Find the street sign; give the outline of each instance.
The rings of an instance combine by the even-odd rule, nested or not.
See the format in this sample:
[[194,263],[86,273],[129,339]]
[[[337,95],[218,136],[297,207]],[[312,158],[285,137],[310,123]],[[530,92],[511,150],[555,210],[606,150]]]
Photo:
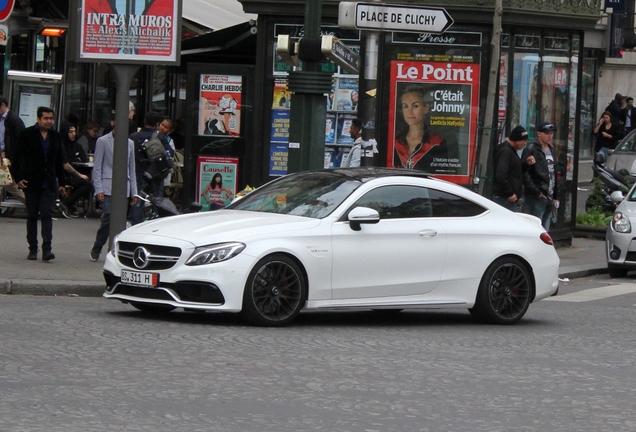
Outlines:
[[429,7],[425,8],[389,5],[377,3],[341,2],[339,6],[338,26],[342,28],[351,28],[367,30],[383,31],[442,33],[448,29],[454,22],[445,9]]
[[360,56],[357,54],[344,44],[338,40],[334,35],[327,35],[322,37],[321,42],[321,52],[327,57],[351,73],[358,73],[360,66]]
[[15,0],[3,0],[1,1],[0,2],[0,22],[3,22],[7,20],[11,14],[13,10],[15,4]]

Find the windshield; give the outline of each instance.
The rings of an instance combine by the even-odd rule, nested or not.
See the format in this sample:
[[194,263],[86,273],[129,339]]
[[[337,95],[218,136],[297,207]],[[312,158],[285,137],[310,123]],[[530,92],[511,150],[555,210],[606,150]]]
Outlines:
[[621,141],[619,145],[616,149],[615,151],[636,151],[636,131],[634,131],[628,135]]
[[246,196],[227,207],[228,209],[286,214],[317,218],[324,218],[334,211],[352,192],[363,183],[348,176],[331,172],[309,172],[290,175],[270,183],[250,193]]

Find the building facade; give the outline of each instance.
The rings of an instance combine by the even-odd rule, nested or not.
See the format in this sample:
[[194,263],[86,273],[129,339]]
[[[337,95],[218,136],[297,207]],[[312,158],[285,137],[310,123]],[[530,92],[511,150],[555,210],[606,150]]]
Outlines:
[[[420,166],[441,177],[471,187],[476,177],[488,182],[490,171],[477,163],[480,152],[489,149],[518,123],[527,128],[533,139],[537,122],[550,121],[557,126],[554,142],[557,152],[562,207],[554,218],[553,235],[567,240],[574,225],[578,157],[591,157],[591,130],[598,115],[617,91],[629,96],[632,89],[634,53],[625,53],[622,59],[607,59],[609,24],[602,0],[569,1],[555,0],[504,0],[493,125],[485,125],[492,52],[494,1],[465,0],[443,5],[433,1],[383,2],[388,5],[404,5],[417,8],[444,6],[455,23],[442,35],[412,33],[363,31],[338,27],[339,0],[322,0],[321,34],[333,35],[360,55],[363,67],[356,73],[327,60],[320,63],[321,72],[330,75],[332,90],[325,93],[324,166],[337,166],[352,144],[347,131],[353,117],[364,119],[366,138],[375,138],[377,152],[367,163],[393,167],[400,158],[398,140],[405,124],[398,107],[401,95],[411,85],[419,85],[430,97],[429,127],[448,144],[449,154]],[[235,187],[255,186],[286,172],[290,121],[294,96],[288,88],[289,72],[293,70],[277,52],[278,35],[289,35],[294,41],[303,37],[306,3],[300,0],[238,0],[244,12],[258,20],[234,25],[226,18],[222,29],[209,33],[195,9],[184,22],[181,67],[141,67],[129,92],[140,124],[142,114],[150,109],[183,121],[186,147],[184,201],[197,198],[208,158],[236,165]],[[63,74],[64,90],[60,111],[65,116],[73,112],[81,125],[93,119],[106,126],[114,107],[115,88],[108,65],[67,62],[65,36],[45,36],[41,30],[47,25],[68,23],[68,0],[29,0],[18,5],[9,23],[10,37],[4,52],[4,78],[9,69]],[[482,142],[484,127],[498,130],[491,142]],[[633,0],[626,5],[627,26],[633,27]],[[227,82],[232,91],[214,91],[215,85]],[[219,105],[234,103],[234,108],[221,109]]]

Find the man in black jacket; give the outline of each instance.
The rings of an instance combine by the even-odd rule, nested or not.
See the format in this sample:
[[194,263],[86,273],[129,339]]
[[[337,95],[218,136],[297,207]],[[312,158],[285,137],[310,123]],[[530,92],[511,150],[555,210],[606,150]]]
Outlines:
[[27,213],[27,238],[29,249],[28,260],[37,260],[38,241],[37,222],[41,218],[42,252],[42,260],[47,261],[56,258],[52,251],[52,209],[54,205],[58,189],[63,196],[65,195],[64,182],[64,159],[61,135],[53,129],[53,110],[47,107],[38,107],[36,124],[23,130],[19,136],[17,146],[14,153],[13,169],[16,183],[24,190],[25,194]]
[[518,201],[523,195],[523,165],[519,155],[517,152],[523,149],[526,144],[528,137],[528,132],[521,126],[517,126],[511,132],[506,140],[498,145],[495,150],[494,161],[493,201],[510,210],[516,212],[518,211]]
[[537,140],[527,145],[522,154],[522,160],[526,161],[529,157],[533,157],[535,161],[524,175],[525,199],[526,212],[540,218],[545,229],[549,230],[551,220],[552,208],[559,208],[557,174],[556,170],[557,156],[554,148],[551,144],[556,127],[548,122],[541,122],[537,128]]
[[626,136],[632,130],[636,127],[636,108],[633,107],[634,101],[632,97],[626,97],[626,106],[621,112],[620,117],[620,121],[623,127],[623,136]]

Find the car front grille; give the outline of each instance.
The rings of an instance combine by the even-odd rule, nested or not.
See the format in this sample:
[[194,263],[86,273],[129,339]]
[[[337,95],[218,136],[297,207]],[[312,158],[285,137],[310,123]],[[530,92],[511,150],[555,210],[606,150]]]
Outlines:
[[181,255],[181,249],[177,247],[163,246],[125,242],[120,242],[118,250],[118,260],[123,265],[132,268],[137,268],[133,261],[134,250],[138,247],[144,247],[148,252],[148,265],[142,269],[145,271],[153,271],[171,269],[176,263]]
[[636,252],[627,252],[625,261],[632,262],[636,262]]
[[[160,300],[175,301],[173,294],[177,296],[176,300],[185,302],[223,305],[225,302],[224,297],[220,290],[216,285],[204,282],[188,281],[182,281],[175,283],[160,283],[160,287],[155,288],[127,285],[120,283],[120,278],[104,271],[104,276],[107,282],[108,288],[114,287],[110,293],[112,295],[117,294],[152,300]],[[169,294],[166,289],[171,291],[173,295]]]

